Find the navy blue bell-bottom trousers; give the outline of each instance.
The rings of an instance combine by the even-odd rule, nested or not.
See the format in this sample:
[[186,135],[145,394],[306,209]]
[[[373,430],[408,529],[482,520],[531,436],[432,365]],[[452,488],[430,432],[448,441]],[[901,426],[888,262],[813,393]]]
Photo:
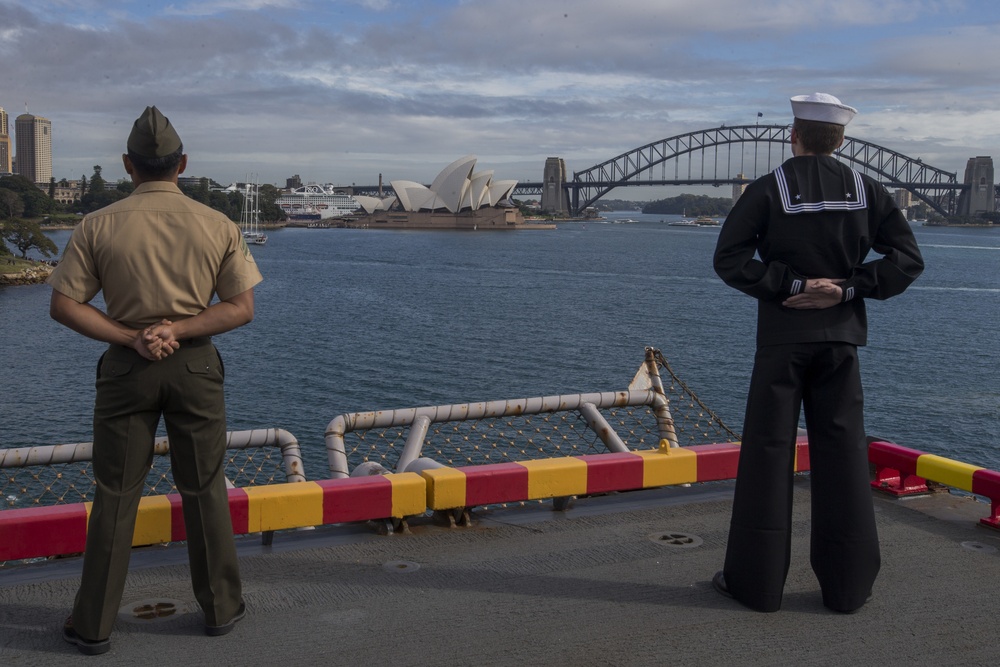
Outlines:
[[856,346],[844,343],[802,343],[761,347],[757,351],[748,397],[724,573],[729,590],[738,601],[753,609],[769,612],[779,610],[790,561],[794,452],[800,412],[803,408],[809,440],[811,497],[811,566],[819,581],[825,606],[845,613],[863,606],[870,593],[880,567],[880,554],[872,500],[863,413],[863,394]]

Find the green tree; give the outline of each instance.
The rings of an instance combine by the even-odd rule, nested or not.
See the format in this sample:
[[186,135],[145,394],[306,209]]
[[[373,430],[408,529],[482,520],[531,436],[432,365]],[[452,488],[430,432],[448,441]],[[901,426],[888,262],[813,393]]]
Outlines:
[[259,186],[258,200],[258,204],[260,212],[260,220],[270,222],[279,221],[285,217],[283,212],[275,202],[280,195],[280,193],[274,185],[268,184],[264,184]]
[[676,197],[650,202],[643,206],[642,212],[653,214],[682,214],[691,217],[695,217],[703,215],[716,216],[727,215],[732,206],[732,200],[728,198],[712,198],[705,195],[682,194]]
[[235,220],[239,220],[240,210],[233,205],[231,196],[225,192],[217,191],[213,191],[209,193],[209,201],[207,202],[210,207],[224,214],[231,219],[234,219],[234,210],[235,212]]
[[207,205],[209,203],[210,197],[209,179],[204,177],[199,180],[199,184],[196,189],[194,199],[199,202]]
[[37,218],[53,212],[58,208],[57,203],[49,197],[30,180],[23,176],[17,175],[15,176],[8,176],[0,178],[0,188],[5,188],[17,193],[21,198],[24,207],[22,215],[27,218]]
[[6,220],[2,225],[2,238],[20,251],[22,259],[26,259],[28,250],[36,249],[46,258],[58,253],[58,249],[54,242],[43,233],[37,222],[20,219]]
[[54,177],[50,177],[50,181],[49,186],[48,195],[50,199],[55,199],[55,194],[56,182]]
[[93,169],[94,171],[90,183],[88,193],[97,195],[105,190],[105,181],[102,176],[102,167],[99,165],[94,165]]
[[102,170],[101,165],[95,165],[93,174],[91,178],[89,187],[85,187],[86,179],[82,179],[81,190],[85,193],[81,197],[79,207],[84,212],[93,212],[125,197],[130,193],[123,191],[121,187],[111,190],[106,189],[104,180],[101,174]]
[[116,188],[119,192],[121,192],[127,195],[132,193],[134,191],[135,187],[134,183],[128,179],[122,179],[118,181]]
[[24,208],[24,204],[22,199],[17,192],[6,188],[0,188],[0,213],[4,219],[13,219],[22,215]]

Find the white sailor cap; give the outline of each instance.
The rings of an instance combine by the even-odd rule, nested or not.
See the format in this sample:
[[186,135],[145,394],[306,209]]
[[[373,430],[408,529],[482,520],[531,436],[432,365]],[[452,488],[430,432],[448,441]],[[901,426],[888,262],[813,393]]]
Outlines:
[[801,95],[790,97],[794,117],[798,119],[822,122],[846,126],[857,113],[855,108],[845,105],[835,96],[823,93],[814,93],[810,95]]

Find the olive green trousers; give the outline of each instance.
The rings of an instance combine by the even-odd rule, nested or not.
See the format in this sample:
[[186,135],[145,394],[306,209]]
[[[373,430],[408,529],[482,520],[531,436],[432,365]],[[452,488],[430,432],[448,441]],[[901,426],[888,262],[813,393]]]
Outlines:
[[206,625],[226,624],[238,611],[242,594],[224,471],[226,436],[223,365],[219,354],[208,338],[183,341],[179,349],[161,361],[149,362],[127,347],[111,346],[99,361],[94,416],[93,470],[97,489],[89,519],[81,585],[72,611],[75,630],[84,639],[101,640],[109,637],[120,607],[126,579],[138,506],[152,462],[154,437],[162,415],[169,439],[172,474],[182,502],[192,583],[196,599],[204,611]]

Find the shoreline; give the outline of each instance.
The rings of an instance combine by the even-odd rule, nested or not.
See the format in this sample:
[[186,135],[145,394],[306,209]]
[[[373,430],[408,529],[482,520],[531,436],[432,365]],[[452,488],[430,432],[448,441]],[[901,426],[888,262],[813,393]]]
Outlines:
[[0,271],[0,287],[24,285],[43,284],[52,272],[53,268],[51,265],[43,263],[36,263],[30,266],[24,267],[17,271],[10,273]]

